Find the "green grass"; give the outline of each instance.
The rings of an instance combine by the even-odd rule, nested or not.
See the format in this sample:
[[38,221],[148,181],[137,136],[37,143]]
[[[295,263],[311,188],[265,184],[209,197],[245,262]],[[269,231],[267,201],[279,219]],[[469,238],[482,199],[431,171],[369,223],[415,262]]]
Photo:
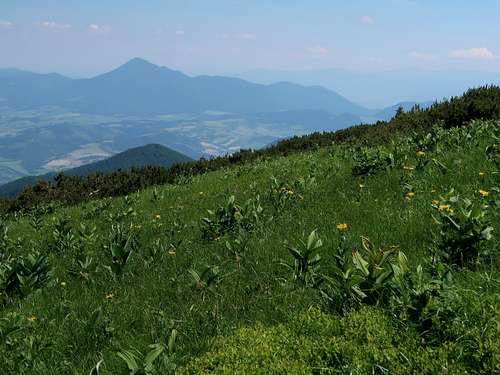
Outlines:
[[[211,371],[223,373],[360,373],[494,373],[499,371],[499,303],[498,234],[500,227],[498,204],[499,170],[485,152],[486,147],[496,142],[500,122],[477,122],[468,127],[438,133],[438,150],[428,149],[422,157],[414,141],[399,140],[397,154],[391,145],[384,150],[398,156],[394,166],[364,177],[352,175],[354,148],[338,146],[275,160],[265,160],[192,178],[183,184],[155,188],[122,198],[93,201],[72,207],[60,207],[46,214],[41,210],[25,216],[6,216],[4,222],[9,229],[4,245],[0,262],[35,252],[46,255],[53,269],[49,284],[25,297],[6,298],[0,311],[0,359],[5,374],[87,374],[101,359],[100,374],[128,373],[125,363],[116,353],[135,349],[146,355],[151,344],[167,344],[174,329],[178,339],[153,362],[158,373],[165,373],[175,365],[180,373],[201,373]],[[313,286],[294,284],[292,270],[283,265],[294,262],[287,247],[305,239],[315,229],[322,241],[318,274],[333,273],[334,253],[340,241],[347,250],[361,249],[361,236],[367,237],[377,246],[397,245],[408,258],[409,275],[415,275],[419,263],[430,279],[442,274],[440,267],[450,271],[453,279],[431,305],[432,329],[423,331],[409,317],[396,296],[374,305],[328,301]],[[434,218],[439,214],[430,202],[443,199],[452,188],[462,197],[487,205],[487,221],[493,228],[493,239],[481,242],[478,262],[461,268],[446,265],[439,252],[440,228]],[[207,212],[227,203],[232,194],[238,206],[259,196],[263,210],[251,231],[233,229],[223,235],[203,238],[202,219],[209,216]],[[120,274],[112,273],[109,237],[115,224],[121,224],[126,234],[136,238],[136,243],[127,245],[133,251]],[[54,238],[54,228],[58,220],[69,219],[69,236]],[[94,235],[79,235],[80,224],[96,229]],[[75,269],[76,260],[92,259],[88,268]],[[193,271],[200,275],[210,266],[210,279],[195,280]],[[285,187],[271,190],[272,176]],[[243,249],[234,241],[239,238],[249,242]],[[339,231],[336,224],[347,224],[347,231]],[[269,196],[282,197],[281,206]],[[489,191],[488,197],[480,197],[479,190]],[[7,335],[8,325],[19,329]]]

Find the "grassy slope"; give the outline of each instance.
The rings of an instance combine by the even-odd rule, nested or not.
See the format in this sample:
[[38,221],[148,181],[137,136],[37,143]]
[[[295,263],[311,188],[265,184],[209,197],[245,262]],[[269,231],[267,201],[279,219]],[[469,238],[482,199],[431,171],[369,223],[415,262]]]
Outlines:
[[[283,339],[301,346],[305,340],[295,338],[297,321],[324,320],[326,324],[307,343],[312,349],[326,345],[320,341],[334,334],[323,328],[333,321],[346,322],[346,318],[314,311],[324,307],[318,294],[309,289],[296,288],[282,280],[291,278],[290,272],[279,263],[292,261],[284,243],[295,244],[316,228],[324,243],[321,251],[327,267],[340,236],[335,224],[347,222],[346,245],[352,249],[360,247],[360,236],[368,236],[375,244],[398,244],[408,257],[413,270],[417,264],[428,262],[439,231],[432,218],[431,201],[453,188],[466,197],[477,197],[479,188],[489,190],[498,184],[498,172],[483,151],[492,140],[489,133],[468,140],[463,136],[440,153],[427,153],[426,158],[436,158],[450,169],[445,174],[432,162],[421,171],[407,171],[400,167],[361,179],[351,175],[352,159],[351,150],[339,147],[215,172],[195,178],[188,184],[148,190],[125,198],[90,202],[76,207],[63,208],[42,217],[35,232],[32,218],[10,219],[11,237],[20,237],[19,253],[26,253],[31,248],[48,254],[54,269],[53,281],[42,290],[0,310],[1,318],[13,319],[12,313],[21,316],[22,330],[10,336],[11,346],[0,343],[0,359],[14,373],[86,373],[103,357],[102,373],[118,373],[125,368],[116,351],[135,348],[144,352],[149,344],[167,341],[173,326],[179,333],[174,361],[184,366],[198,356],[203,356],[188,367],[194,372],[225,364],[229,373],[238,370],[249,373],[257,363],[284,369],[308,372],[307,368],[325,365],[324,357],[298,354],[280,340],[267,342],[265,338],[283,334]],[[366,373],[362,366],[388,362],[383,357],[384,350],[395,344],[405,356],[419,355],[405,364],[400,355],[393,359],[394,372],[422,372],[422,367],[437,361],[458,373],[464,370],[463,363],[476,344],[454,339],[438,348],[421,345],[416,331],[402,327],[381,307],[348,312],[354,322],[372,319],[371,328],[356,325],[337,334],[341,342],[350,342],[355,346],[360,338],[384,343],[378,352],[382,357],[369,357],[357,372]],[[251,237],[248,247],[239,260],[226,249],[225,240],[234,241],[232,234],[210,242],[201,238],[200,221],[208,210],[225,203],[231,194],[241,203],[257,194],[261,196],[265,226]],[[460,322],[475,332],[498,320],[499,294],[498,263],[489,261],[474,271],[460,270],[454,272],[456,291],[465,299],[459,313],[472,320]],[[103,266],[111,264],[108,252],[103,249],[112,225],[120,221],[138,235],[139,245],[122,274],[115,280]],[[69,218],[75,233],[81,223],[98,228],[95,241],[61,251],[49,250],[55,218]],[[294,189],[298,198],[277,213],[267,201],[271,176],[291,184],[308,175],[316,177],[317,185]],[[206,291],[194,287],[190,269],[201,271],[208,265],[217,265],[224,276],[219,284]],[[67,273],[77,255],[84,253],[92,257],[90,282]],[[416,165],[416,145],[409,145],[405,165]],[[405,199],[402,182],[410,182],[416,195],[412,200]],[[212,341],[214,337],[232,335],[237,331],[236,342]],[[152,245],[156,240],[166,247],[151,259]],[[492,335],[487,330],[484,340],[498,344],[498,326]],[[498,207],[492,215],[496,236],[500,228]],[[498,368],[498,352],[490,348],[494,356],[486,366]],[[385,342],[383,336],[393,334],[409,338]],[[493,239],[486,247],[498,255],[498,243]],[[120,219],[116,216],[130,208],[135,213]],[[181,240],[174,254],[170,245]],[[228,354],[227,344],[237,353]],[[249,327],[249,331],[238,331],[238,327]],[[348,362],[343,372],[355,364]],[[253,359],[244,365],[246,355]],[[100,308],[98,317],[91,315]]]

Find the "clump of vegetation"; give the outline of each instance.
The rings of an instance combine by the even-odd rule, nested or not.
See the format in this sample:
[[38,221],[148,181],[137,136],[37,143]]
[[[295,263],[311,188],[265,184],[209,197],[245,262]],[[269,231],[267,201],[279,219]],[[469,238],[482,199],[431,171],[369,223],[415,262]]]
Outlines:
[[[476,263],[480,254],[480,247],[483,242],[491,240],[493,228],[490,224],[488,219],[489,205],[482,199],[474,201],[470,199],[462,199],[457,195],[453,195],[453,191],[448,194],[450,198],[443,198],[433,201],[433,206],[440,217],[435,220],[441,227],[440,233],[441,237],[438,244],[444,258],[448,263],[462,267]],[[490,193],[484,190],[480,190],[478,193],[482,198],[486,198]]]
[[109,268],[112,272],[114,276],[118,276],[122,274],[124,269],[128,262],[132,254],[136,249],[138,244],[134,233],[123,226],[123,225],[117,224],[111,227],[108,243],[103,246],[109,253],[111,257],[111,264]]
[[51,268],[45,256],[39,254],[31,253],[26,256],[20,256],[10,259],[8,258],[0,261],[0,304],[5,304],[10,302],[15,297],[26,297],[35,291],[44,287],[50,279],[50,274]]
[[393,154],[386,151],[382,148],[372,148],[362,147],[355,152],[354,157],[354,165],[352,169],[353,176],[364,176],[372,174],[378,171],[393,167],[395,163]]
[[392,246],[380,248],[374,246],[368,238],[362,236],[362,251],[356,250],[348,252],[340,246],[335,256],[335,265],[331,273],[323,276],[325,282],[321,290],[322,294],[327,297],[329,302],[337,305],[340,310],[353,303],[373,305],[386,304],[396,291],[401,283],[408,266],[405,254],[399,250],[397,246]]
[[235,196],[230,196],[224,206],[220,206],[215,210],[208,210],[208,217],[202,218],[202,227],[203,237],[209,239],[219,238],[227,233],[235,231],[240,228],[246,231],[250,232],[258,228],[261,222],[261,216],[263,209],[260,203],[260,198],[249,199],[241,206],[235,203]]

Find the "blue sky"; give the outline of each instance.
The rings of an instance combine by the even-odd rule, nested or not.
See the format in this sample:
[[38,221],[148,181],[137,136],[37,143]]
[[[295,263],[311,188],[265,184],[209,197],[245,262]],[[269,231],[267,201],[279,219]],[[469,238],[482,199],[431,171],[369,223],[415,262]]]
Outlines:
[[156,63],[191,73],[210,73],[227,74],[259,68],[290,70],[308,70],[332,68],[371,71],[417,68],[422,69],[456,69],[500,71],[500,41],[498,27],[500,20],[500,1],[496,0],[302,0],[146,0],[1,0],[0,5],[0,67],[18,67],[42,72],[55,71],[75,76],[85,76],[111,69],[133,57],[139,56]]

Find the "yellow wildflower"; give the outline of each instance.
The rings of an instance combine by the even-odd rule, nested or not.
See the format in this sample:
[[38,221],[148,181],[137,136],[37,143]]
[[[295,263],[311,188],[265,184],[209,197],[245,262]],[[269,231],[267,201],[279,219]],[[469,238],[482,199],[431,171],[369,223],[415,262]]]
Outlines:
[[420,150],[418,151],[417,151],[416,155],[419,157],[421,157],[425,155],[425,152],[424,152]]
[[415,193],[410,191],[411,192],[407,192],[405,196],[406,199],[408,200],[412,199],[415,195]]
[[59,284],[64,287],[67,285],[66,282],[64,282],[64,281]]
[[160,214],[156,214],[155,217],[156,220],[160,220],[161,219],[161,215]]
[[442,204],[440,205],[439,205],[438,209],[439,211],[450,210],[450,206],[446,204]]
[[485,172],[481,171],[479,172],[479,176],[483,177],[484,175],[485,177]]
[[482,197],[487,197],[489,196],[489,192],[481,189],[480,188],[479,193],[481,196]]
[[168,253],[169,255],[174,256],[176,255],[176,251],[172,249],[173,250],[169,250]]
[[432,205],[438,206],[439,205],[439,201],[437,200],[432,200]]
[[37,317],[34,315],[31,316],[26,319],[31,322],[33,322],[37,320]]
[[413,166],[403,166],[403,168],[404,170],[411,171],[415,169]]
[[344,223],[340,223],[336,225],[336,228],[341,231],[344,231],[348,229],[348,224]]
[[364,188],[366,186],[363,184],[359,184],[359,185],[360,188]]
[[105,295],[105,299],[108,300],[112,300],[114,298],[114,294],[113,293],[109,293]]

